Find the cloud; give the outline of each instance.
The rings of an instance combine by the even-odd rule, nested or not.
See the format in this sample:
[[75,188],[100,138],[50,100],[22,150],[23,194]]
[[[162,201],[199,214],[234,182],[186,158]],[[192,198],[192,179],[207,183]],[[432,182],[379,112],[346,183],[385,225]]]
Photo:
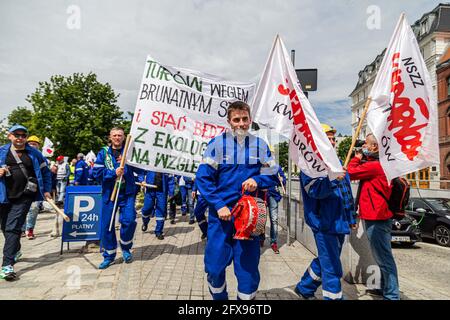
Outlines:
[[[161,63],[189,68],[240,81],[256,80],[262,71],[275,35],[280,33],[288,49],[296,49],[296,68],[319,68],[318,91],[310,93],[311,101],[320,119],[331,120],[342,133],[351,133],[350,101],[347,97],[356,84],[358,71],[371,61],[387,44],[400,13],[405,10],[411,23],[436,6],[440,1],[421,0],[411,1],[368,1],[344,0],[325,3],[311,0],[295,0],[273,1],[265,0],[229,1],[205,0],[177,1],[173,0],[159,1],[136,0],[132,1],[106,0],[83,1],[79,0],[53,1],[48,0],[34,1],[17,0],[0,2],[0,110],[1,119],[18,105],[27,105],[25,97],[34,91],[39,81],[45,81],[55,74],[68,75],[75,72],[96,72],[100,81],[109,82],[119,95],[119,104],[124,111],[133,111],[146,57],[149,53]],[[381,13],[381,30],[369,30],[366,26],[368,15],[366,11],[369,5],[378,5]],[[80,8],[80,30],[67,28],[67,22],[71,15],[66,9],[72,4]]]

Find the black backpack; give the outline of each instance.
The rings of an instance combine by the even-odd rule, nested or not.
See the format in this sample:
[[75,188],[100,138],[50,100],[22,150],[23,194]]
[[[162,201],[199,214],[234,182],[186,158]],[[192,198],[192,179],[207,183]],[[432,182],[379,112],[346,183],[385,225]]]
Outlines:
[[391,181],[392,188],[392,192],[388,202],[389,208],[395,215],[405,216],[405,209],[408,204],[410,195],[410,184],[405,178],[401,177],[397,177]]
[[376,190],[386,201],[388,204],[389,210],[394,214],[394,218],[399,219],[403,218],[405,215],[405,209],[408,204],[410,195],[410,187],[409,183],[404,177],[398,177],[391,180],[391,195],[389,199],[386,199],[384,195]]

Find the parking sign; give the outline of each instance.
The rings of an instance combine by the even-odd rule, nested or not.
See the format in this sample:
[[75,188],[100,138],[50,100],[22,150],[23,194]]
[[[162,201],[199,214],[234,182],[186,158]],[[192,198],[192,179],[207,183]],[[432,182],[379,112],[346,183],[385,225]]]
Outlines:
[[102,203],[101,186],[69,186],[66,188],[65,203],[65,214],[70,217],[70,222],[64,221],[63,227],[62,240],[64,242],[69,242],[93,240],[100,240],[100,231]]

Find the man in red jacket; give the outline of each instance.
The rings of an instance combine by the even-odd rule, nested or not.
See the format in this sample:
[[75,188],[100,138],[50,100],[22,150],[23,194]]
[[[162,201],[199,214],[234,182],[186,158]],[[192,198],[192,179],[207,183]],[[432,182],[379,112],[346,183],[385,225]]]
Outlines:
[[381,270],[381,288],[384,299],[389,300],[400,300],[397,267],[392,253],[391,242],[391,219],[393,215],[389,209],[388,204],[385,199],[389,199],[391,194],[391,190],[384,172],[379,161],[379,151],[378,144],[374,135],[370,134],[367,136],[361,153],[356,153],[355,157],[351,160],[348,166],[348,170],[351,180],[359,180],[361,181],[358,205],[360,218],[364,221],[364,224],[374,258]]

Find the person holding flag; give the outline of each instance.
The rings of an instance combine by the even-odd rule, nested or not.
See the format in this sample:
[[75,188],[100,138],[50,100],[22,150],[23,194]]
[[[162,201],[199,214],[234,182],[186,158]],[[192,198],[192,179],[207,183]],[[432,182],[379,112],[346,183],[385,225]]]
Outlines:
[[[393,215],[388,204],[392,191],[392,180],[401,176],[439,163],[438,125],[437,118],[437,106],[432,89],[430,76],[415,36],[407,20],[406,15],[402,12],[391,38],[368,98],[355,134],[355,140],[367,113],[367,124],[372,134],[367,135],[363,151],[368,161],[362,162],[362,154],[358,154],[349,162],[348,171],[352,180],[361,180],[361,188],[359,202],[359,213],[364,223],[373,255],[381,270],[381,288],[384,299],[395,300],[400,299],[397,270],[391,247],[391,219]],[[347,156],[347,163],[354,141]]]
[[[339,300],[343,299],[341,284],[341,279],[343,274],[340,256],[345,238],[345,235],[350,233],[351,229],[356,229],[356,215],[350,182],[348,174],[333,180],[328,177],[311,178],[301,171],[300,183],[304,209],[305,222],[312,229],[317,249],[318,255],[312,262],[295,288],[295,292],[304,299],[313,298],[318,287],[322,285],[323,299],[328,300]],[[323,130],[326,134],[332,146],[336,145],[335,134],[336,130],[326,124],[322,124]]]
[[109,228],[112,217],[114,208],[114,202],[110,198],[116,183],[116,179],[122,177],[123,181],[120,185],[118,192],[117,205],[120,212],[120,242],[123,258],[126,264],[132,262],[132,255],[130,251],[133,244],[133,239],[136,227],[136,216],[135,203],[137,187],[133,173],[142,174],[142,170],[126,165],[122,168],[120,164],[123,155],[125,138],[124,129],[119,127],[115,127],[110,130],[110,137],[111,145],[103,147],[98,154],[94,166],[94,177],[102,183],[102,197],[103,201],[101,227],[101,245],[104,250],[103,254],[104,260],[99,266],[99,269],[105,269],[114,263],[117,249],[117,242],[115,228]]
[[[362,153],[357,152],[348,165],[348,172],[352,180],[359,180],[361,181],[358,205],[360,217],[363,221],[373,256],[381,271],[381,289],[384,299],[389,300],[400,300],[397,266],[392,252],[391,244],[392,218],[393,214],[390,210],[387,201],[391,194],[391,188],[388,183],[387,179],[379,160],[379,149],[377,141],[373,134],[368,134],[362,149]],[[362,160],[364,154],[366,161]]]
[[[313,297],[315,291],[322,284],[324,299],[342,299],[342,292],[340,282],[342,275],[342,268],[339,258],[345,234],[350,233],[350,225],[354,224],[353,218],[352,198],[349,181],[334,149],[334,136],[335,130],[329,127],[323,128],[320,123],[310,103],[301,89],[295,70],[281,37],[277,35],[268,58],[255,98],[252,111],[256,122],[263,128],[274,130],[289,140],[289,160],[293,160],[301,169],[301,190],[304,201],[305,220],[314,233],[317,247],[319,254],[295,288],[296,293],[305,298]],[[291,179],[289,173],[287,178]],[[289,210],[288,221],[290,221]]]

